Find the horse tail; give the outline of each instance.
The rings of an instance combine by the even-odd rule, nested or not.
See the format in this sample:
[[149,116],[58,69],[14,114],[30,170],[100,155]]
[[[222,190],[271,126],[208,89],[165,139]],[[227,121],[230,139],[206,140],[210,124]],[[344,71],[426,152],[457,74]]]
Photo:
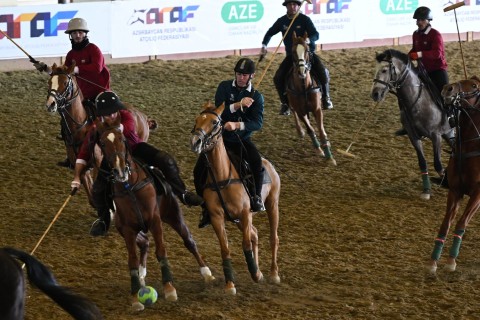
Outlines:
[[26,265],[29,281],[53,300],[66,311],[75,319],[80,320],[100,320],[104,318],[95,304],[84,297],[72,292],[69,288],[59,286],[50,270],[38,260],[34,257],[27,253],[13,248],[3,248],[7,253],[21,261]]

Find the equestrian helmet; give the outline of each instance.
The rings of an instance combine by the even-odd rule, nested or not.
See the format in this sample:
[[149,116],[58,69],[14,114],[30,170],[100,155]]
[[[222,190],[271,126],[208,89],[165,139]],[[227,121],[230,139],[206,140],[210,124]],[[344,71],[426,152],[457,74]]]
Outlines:
[[67,29],[64,33],[69,34],[73,32],[74,31],[84,31],[85,33],[89,32],[88,26],[86,20],[82,18],[74,18],[69,21]]
[[111,91],[105,91],[96,96],[95,100],[96,110],[96,116],[104,116],[112,114],[118,111],[126,108],[115,93]]
[[301,6],[302,2],[303,1],[297,0],[285,0],[282,5],[285,6],[289,3],[293,2],[296,3],[300,6]]
[[234,70],[236,72],[244,74],[251,74],[255,73],[255,64],[251,59],[245,58],[241,58],[236,64]]
[[431,11],[428,7],[422,6],[416,9],[413,16],[413,19],[428,20],[433,20],[432,12]]

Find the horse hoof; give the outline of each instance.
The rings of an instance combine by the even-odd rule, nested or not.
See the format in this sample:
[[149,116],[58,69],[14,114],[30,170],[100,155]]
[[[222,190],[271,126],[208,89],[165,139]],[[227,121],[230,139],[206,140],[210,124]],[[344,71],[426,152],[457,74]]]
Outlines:
[[454,263],[447,263],[445,266],[445,270],[449,272],[454,272],[456,269],[456,262],[452,262]]
[[228,295],[236,295],[236,288],[234,287],[230,288],[226,288],[225,290],[225,293]]
[[330,158],[328,158],[327,161],[328,163],[333,165],[335,166],[337,165],[336,160],[332,157]]
[[275,284],[280,284],[281,280],[279,276],[277,275],[271,275],[269,281],[270,279],[270,283]]
[[172,290],[167,292],[166,290],[165,295],[165,300],[169,301],[174,302],[178,300],[177,294],[175,289]]
[[205,281],[207,283],[211,282],[215,280],[215,278],[212,274],[210,269],[208,268],[210,267],[201,267],[200,270],[201,274]]
[[426,266],[426,270],[428,273],[433,275],[436,274],[437,269],[437,265],[436,264],[434,265],[428,265]]
[[426,200],[430,200],[431,195],[428,193],[422,193],[420,196],[421,199]]
[[145,306],[144,308],[144,305],[137,301],[137,302],[132,303],[132,307],[134,311],[140,311],[144,310]]
[[252,279],[257,283],[262,282],[264,280],[263,273],[259,271],[258,271],[254,278]]

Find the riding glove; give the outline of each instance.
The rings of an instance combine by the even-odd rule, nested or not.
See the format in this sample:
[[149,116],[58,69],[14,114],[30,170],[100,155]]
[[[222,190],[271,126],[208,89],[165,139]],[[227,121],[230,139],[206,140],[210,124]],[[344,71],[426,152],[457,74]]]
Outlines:
[[47,71],[47,65],[45,63],[41,62],[38,61],[38,62],[33,63],[34,67],[40,72]]

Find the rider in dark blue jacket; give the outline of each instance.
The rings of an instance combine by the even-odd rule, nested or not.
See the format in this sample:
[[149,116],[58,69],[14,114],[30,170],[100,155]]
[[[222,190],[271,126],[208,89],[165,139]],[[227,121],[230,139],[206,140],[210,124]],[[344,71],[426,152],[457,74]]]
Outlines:
[[[310,40],[309,47],[312,65],[311,68],[312,75],[320,82],[322,91],[322,109],[332,109],[333,105],[330,98],[329,91],[329,73],[319,58],[315,53],[315,43],[319,38],[319,34],[310,18],[300,12],[289,30],[283,41],[285,47],[286,57],[280,65],[274,76],[274,83],[281,101],[281,115],[289,115],[290,112],[285,93],[286,92],[285,83],[286,77],[293,64],[292,55],[292,48],[293,44],[292,35],[295,30],[297,36],[303,36],[306,31]],[[287,7],[287,14],[279,18],[270,28],[266,33],[262,42],[262,47],[261,56],[265,56],[267,52],[266,48],[271,38],[275,35],[280,32],[284,35],[293,19],[299,10],[302,3],[300,0],[284,0],[283,5]]]

